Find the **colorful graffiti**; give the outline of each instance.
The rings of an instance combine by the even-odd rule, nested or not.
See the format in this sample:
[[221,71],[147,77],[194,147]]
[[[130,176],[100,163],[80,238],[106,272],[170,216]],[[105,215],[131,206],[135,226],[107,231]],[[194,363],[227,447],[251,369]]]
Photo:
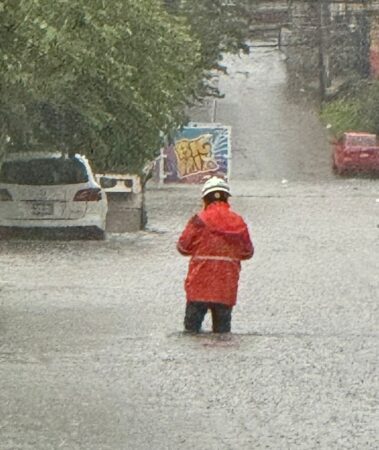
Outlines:
[[194,125],[183,128],[175,137],[172,144],[168,146],[164,149],[164,182],[200,183],[209,175],[216,173],[228,176],[230,169],[230,128],[221,125],[211,124]]
[[178,140],[175,144],[175,150],[177,161],[178,175],[180,178],[192,175],[198,173],[208,172],[210,170],[215,170],[219,168],[217,162],[214,158],[212,152],[212,134],[205,134],[193,139],[184,139]]

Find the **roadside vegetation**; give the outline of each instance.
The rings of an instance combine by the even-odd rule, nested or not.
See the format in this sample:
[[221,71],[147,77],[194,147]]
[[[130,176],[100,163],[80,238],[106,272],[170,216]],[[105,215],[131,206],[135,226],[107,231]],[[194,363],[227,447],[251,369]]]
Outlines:
[[359,131],[379,134],[379,80],[360,80],[345,88],[337,97],[323,105],[321,116],[324,122],[330,125],[332,134],[338,139],[346,131]]
[[208,81],[212,70],[221,69],[221,53],[242,48],[246,26],[244,0],[237,5],[223,0],[164,1],[150,0],[116,0],[105,2],[101,0],[0,0],[0,155],[8,151],[59,150],[68,154],[79,152],[87,155],[98,171],[114,170],[140,173],[145,164],[156,156],[164,137],[187,121],[185,112],[189,105],[207,95],[219,95]]

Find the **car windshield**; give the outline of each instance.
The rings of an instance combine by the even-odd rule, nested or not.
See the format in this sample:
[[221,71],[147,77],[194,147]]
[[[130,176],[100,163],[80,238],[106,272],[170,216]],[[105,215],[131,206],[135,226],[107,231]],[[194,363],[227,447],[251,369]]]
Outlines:
[[0,170],[0,182],[9,184],[30,185],[59,185],[84,183],[88,181],[88,176],[86,168],[82,162],[75,158],[66,159],[58,158],[48,158],[44,159],[25,160],[13,161],[8,161],[4,162]]

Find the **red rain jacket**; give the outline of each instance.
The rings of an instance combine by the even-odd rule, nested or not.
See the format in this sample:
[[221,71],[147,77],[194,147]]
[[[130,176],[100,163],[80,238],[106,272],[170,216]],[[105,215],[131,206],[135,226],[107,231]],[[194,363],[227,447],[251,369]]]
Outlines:
[[240,260],[248,259],[253,256],[254,250],[246,224],[240,216],[232,211],[229,204],[224,202],[213,202],[189,221],[177,244],[178,251],[182,254],[191,256],[188,273],[185,283],[187,301],[199,301],[221,303],[231,306],[236,304],[239,275],[241,267]]

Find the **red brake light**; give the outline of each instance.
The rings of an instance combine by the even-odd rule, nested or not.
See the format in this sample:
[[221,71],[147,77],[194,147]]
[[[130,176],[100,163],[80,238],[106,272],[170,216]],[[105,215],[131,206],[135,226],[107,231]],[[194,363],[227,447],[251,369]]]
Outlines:
[[77,192],[74,198],[74,201],[100,201],[102,198],[102,194],[100,189],[98,188],[87,188],[89,189],[84,189]]
[[0,201],[10,201],[12,200],[12,196],[10,194],[7,189],[0,189]]

